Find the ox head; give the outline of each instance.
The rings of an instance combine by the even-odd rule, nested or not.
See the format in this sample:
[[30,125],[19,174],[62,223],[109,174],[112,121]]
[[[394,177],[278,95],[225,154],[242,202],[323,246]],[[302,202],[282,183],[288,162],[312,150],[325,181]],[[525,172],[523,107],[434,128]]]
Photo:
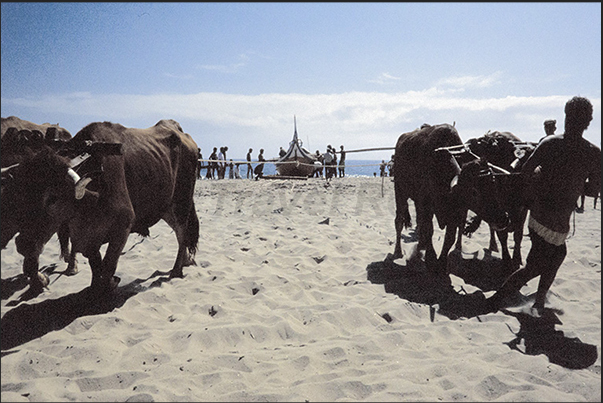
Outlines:
[[485,159],[480,158],[464,163],[460,166],[449,150],[444,148],[436,150],[433,155],[432,178],[432,184],[435,213],[441,228],[447,225],[459,226],[464,225],[467,210],[470,209],[489,223],[496,229],[502,229],[509,225],[508,216],[503,207],[503,202],[495,175]]
[[504,206],[504,197],[498,177],[499,174],[495,173],[486,159],[482,158],[463,164],[458,179],[457,187],[452,191],[457,193],[456,197],[470,209],[487,222],[496,230],[503,230],[507,228],[509,224],[509,218]]
[[31,237],[31,243],[40,248],[40,244],[47,242],[62,222],[68,220],[75,211],[77,201],[82,199],[88,192],[85,187],[90,181],[89,177],[82,179],[70,167],[70,160],[60,156],[48,147],[32,157],[28,158],[17,164],[2,169],[0,212],[2,224],[1,229],[1,243],[2,249],[18,231],[22,237]]

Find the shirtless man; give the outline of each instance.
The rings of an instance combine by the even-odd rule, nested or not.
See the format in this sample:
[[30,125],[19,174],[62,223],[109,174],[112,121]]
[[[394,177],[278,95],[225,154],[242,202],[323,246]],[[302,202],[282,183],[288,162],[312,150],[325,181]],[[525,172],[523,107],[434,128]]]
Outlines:
[[522,173],[525,177],[524,192],[530,213],[528,227],[532,245],[524,267],[515,271],[495,294],[486,300],[486,311],[495,313],[504,303],[506,298],[518,291],[531,279],[540,276],[536,297],[532,309],[534,315],[539,316],[543,313],[547,293],[551,286],[567,252],[565,241],[570,231],[570,219],[587,178],[595,181],[600,184],[601,176],[601,150],[581,136],[592,120],[593,108],[589,100],[582,97],[574,97],[565,104],[565,133],[560,135],[550,135],[542,139],[533,153],[523,166]]

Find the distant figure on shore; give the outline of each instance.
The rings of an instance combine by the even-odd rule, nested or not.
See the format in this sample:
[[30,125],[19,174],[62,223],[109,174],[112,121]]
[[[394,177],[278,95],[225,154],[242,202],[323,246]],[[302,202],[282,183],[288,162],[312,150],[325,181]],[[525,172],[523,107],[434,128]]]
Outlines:
[[596,184],[593,184],[592,180],[587,180],[585,183],[583,192],[580,196],[580,203],[576,208],[576,212],[583,213],[584,211],[585,198],[587,194],[594,198],[593,204],[593,208],[596,209],[597,203],[598,197],[599,199],[600,189],[595,188]]
[[320,178],[324,177],[323,176],[323,172],[324,156],[320,154],[319,150],[316,150],[315,154],[316,160],[321,164],[315,164],[316,166],[313,177]]
[[565,104],[565,134],[547,136],[539,142],[536,148],[522,167],[522,174],[525,178],[523,196],[529,210],[528,228],[532,244],[524,267],[519,269],[509,276],[499,290],[492,296],[486,300],[486,311],[495,312],[503,306],[507,298],[518,292],[531,279],[540,276],[538,287],[532,310],[533,315],[539,317],[544,313],[546,296],[567,253],[566,240],[570,232],[570,220],[587,179],[593,181],[594,189],[600,189],[601,177],[601,149],[583,138],[583,133],[588,127],[593,117],[593,106],[588,99],[581,97],[574,97]]
[[265,159],[263,155],[264,151],[263,147],[259,152],[258,159],[260,163],[256,166],[254,170],[254,174],[256,175],[255,179],[258,180],[258,179],[263,177],[263,173],[264,163]]
[[253,179],[253,168],[251,163],[252,159],[252,153],[253,149],[251,148],[250,147],[246,156],[247,164],[247,176],[246,174],[247,179]]
[[555,134],[556,128],[556,120],[552,119],[549,119],[544,121],[543,125],[544,125],[545,136],[540,139],[539,142],[543,139],[547,137]]
[[340,147],[340,152],[339,167],[338,169],[339,173],[339,177],[341,178],[345,176],[345,165],[346,153],[342,144]]
[[226,163],[226,158],[225,160],[226,154],[224,148],[225,147],[220,147],[220,150],[218,154],[218,179],[225,179]]
[[332,164],[332,177],[337,178],[338,176],[337,170],[338,164],[338,160],[336,151],[332,146],[331,151],[333,157]]
[[234,173],[234,163],[232,159],[230,159],[228,164],[229,172],[229,179],[233,179],[235,178]]
[[206,175],[207,179],[216,179],[217,171],[218,164],[216,160],[218,159],[217,154],[217,147],[214,147],[212,152],[209,158],[207,173]]
[[332,176],[332,172],[331,168],[333,160],[333,154],[331,154],[331,145],[327,145],[326,151],[323,155],[323,162],[325,174],[325,179],[328,181]]
[[203,161],[202,163],[203,157],[201,152],[201,148],[198,148],[198,154],[197,159],[198,157],[197,168],[197,179],[201,179],[201,170],[203,166]]
[[394,176],[394,160],[395,154],[392,154],[390,161],[387,163],[387,167],[389,174],[390,178]]
[[387,163],[386,165],[385,160],[382,160],[382,162],[379,166],[380,170],[380,177],[384,177],[387,175],[385,174]]

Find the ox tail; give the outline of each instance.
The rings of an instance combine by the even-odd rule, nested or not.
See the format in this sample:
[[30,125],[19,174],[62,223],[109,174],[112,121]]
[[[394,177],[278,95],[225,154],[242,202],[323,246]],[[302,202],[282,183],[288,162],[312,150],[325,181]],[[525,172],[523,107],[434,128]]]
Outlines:
[[195,265],[194,257],[195,257],[197,250],[199,239],[200,226],[194,203],[192,203],[190,209],[187,223],[185,231],[185,240],[184,244],[188,251],[188,260],[191,264]]

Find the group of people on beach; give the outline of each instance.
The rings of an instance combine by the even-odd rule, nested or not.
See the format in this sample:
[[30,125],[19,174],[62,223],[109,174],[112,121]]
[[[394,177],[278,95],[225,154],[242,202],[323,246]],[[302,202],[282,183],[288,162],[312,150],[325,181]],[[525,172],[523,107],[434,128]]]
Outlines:
[[[325,153],[321,154],[319,150],[316,150],[315,155],[316,160],[320,162],[322,166],[319,166],[314,170],[313,177],[319,178],[323,178],[323,169],[325,179],[329,180],[334,177],[338,177],[343,178],[345,175],[345,168],[346,152],[343,145],[340,146],[340,151],[336,151],[334,147],[328,144]],[[339,161],[337,156],[338,152],[340,154]]]
[[[214,147],[212,152],[207,161],[203,159],[201,148],[198,148],[198,156],[197,179],[203,179],[202,170],[206,169],[205,179],[225,179],[227,170],[229,179],[241,179],[240,165],[246,165],[247,170],[246,175],[246,179],[259,179],[263,177],[264,164],[266,160],[264,156],[264,148],[260,149],[257,159],[257,165],[253,168],[252,161],[253,148],[249,148],[246,157],[246,162],[235,162],[226,158],[227,146],[223,146],[219,148]],[[339,177],[341,178],[345,176],[345,166],[346,152],[343,145],[340,146],[340,151],[336,151],[331,145],[327,145],[326,153],[322,154],[316,149],[315,159],[320,162],[321,166],[316,168],[312,176],[319,178],[323,178],[323,169],[325,173],[324,176],[328,180],[334,177]],[[287,153],[281,146],[279,152],[279,157],[282,157]],[[339,162],[337,155],[339,153]]]
[[260,149],[258,159],[258,163],[254,169],[252,165],[252,155],[253,149],[250,147],[246,157],[247,163],[241,162],[235,162],[231,159],[227,160],[226,154],[228,150],[228,146],[223,146],[219,148],[215,147],[207,160],[203,159],[201,148],[198,149],[197,179],[203,179],[202,170],[206,169],[205,179],[225,179],[227,170],[229,179],[241,179],[240,165],[247,165],[247,179],[258,179],[263,176],[263,170],[264,164],[261,162],[265,161],[264,154],[264,149]]

